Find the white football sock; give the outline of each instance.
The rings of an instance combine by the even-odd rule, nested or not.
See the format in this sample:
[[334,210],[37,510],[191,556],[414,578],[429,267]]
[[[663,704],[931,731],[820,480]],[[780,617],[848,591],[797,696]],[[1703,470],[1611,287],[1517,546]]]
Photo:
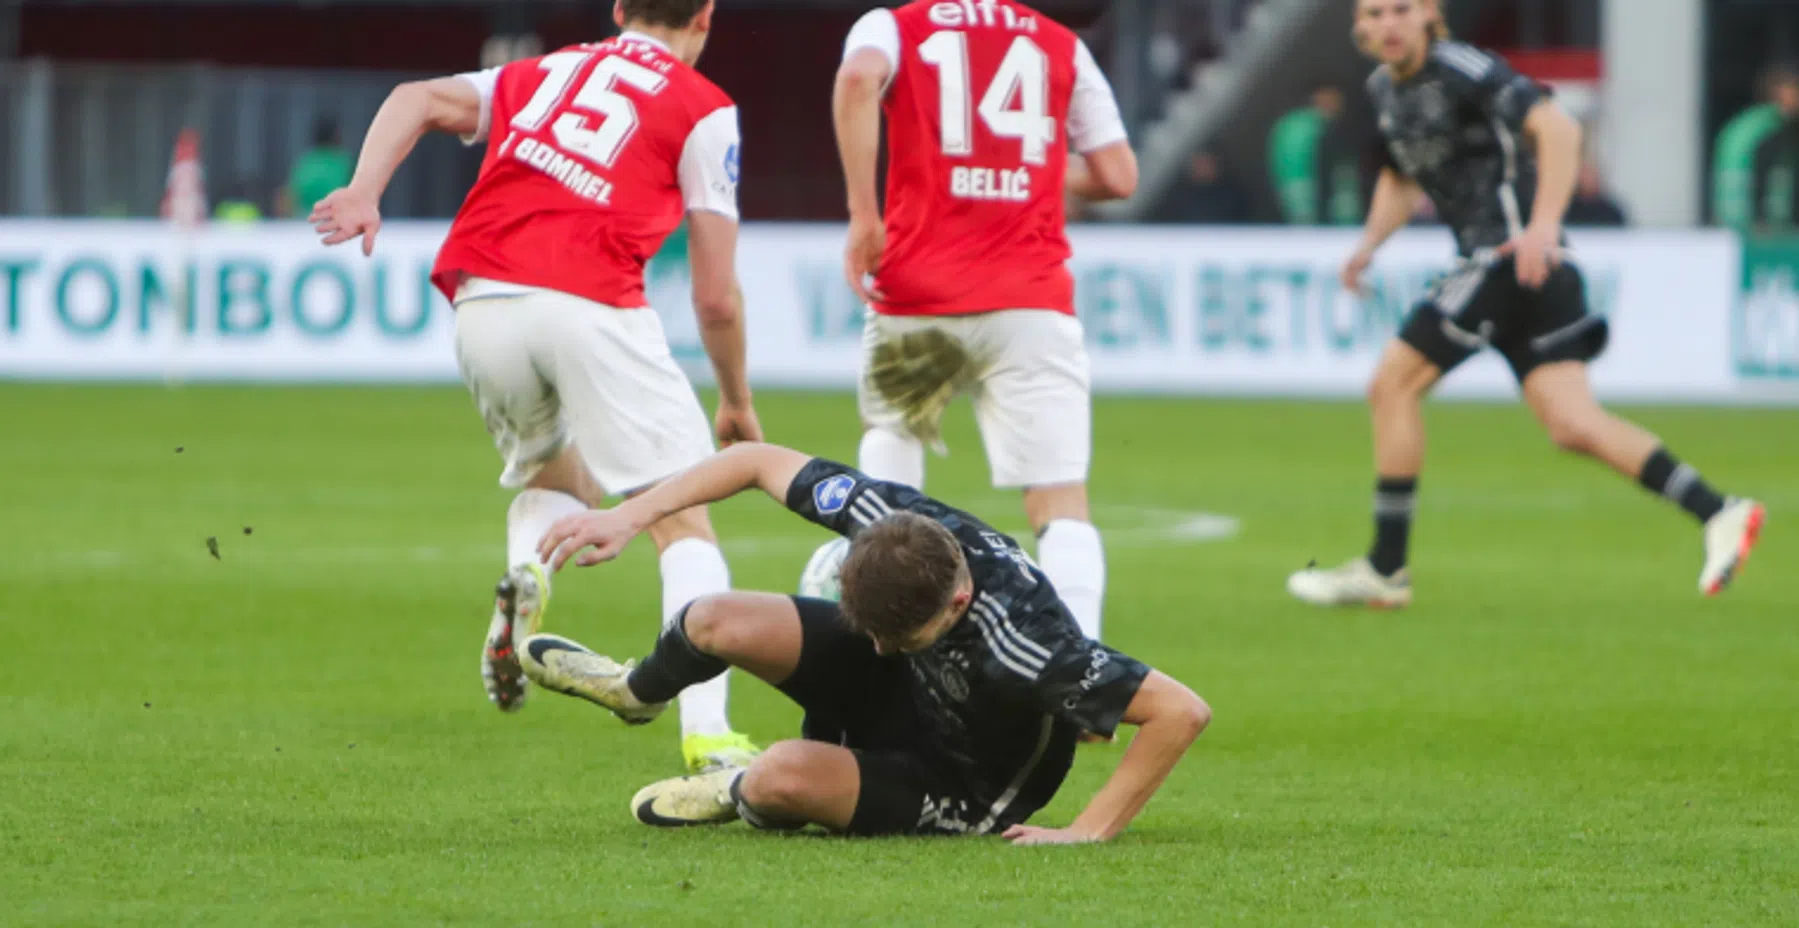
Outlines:
[[1038,542],[1038,561],[1064,603],[1068,606],[1081,630],[1089,639],[1100,640],[1102,605],[1106,578],[1104,552],[1100,534],[1091,523],[1070,519],[1056,519],[1048,523]]
[[874,479],[902,484],[923,490],[925,476],[925,448],[917,439],[901,433],[879,428],[865,430],[858,452],[858,469]]
[[[672,543],[660,556],[660,566],[663,588],[663,626],[667,627],[687,604],[700,597],[730,591],[729,568],[720,549],[713,543],[697,538],[684,538]],[[678,701],[683,738],[690,735],[722,735],[731,731],[726,708],[729,672],[702,683],[689,687],[680,694]]]
[[531,488],[519,492],[509,507],[507,518],[507,569],[526,563],[542,563],[536,550],[544,535],[555,522],[566,516],[586,511],[588,507],[576,497],[557,491]]

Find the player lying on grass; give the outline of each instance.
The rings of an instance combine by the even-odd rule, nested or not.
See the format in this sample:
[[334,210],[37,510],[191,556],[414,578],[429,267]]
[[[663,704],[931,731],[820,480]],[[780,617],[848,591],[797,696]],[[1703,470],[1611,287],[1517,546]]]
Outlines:
[[[806,518],[852,539],[841,573],[841,604],[765,593],[726,592],[698,599],[667,627],[646,659],[620,664],[558,635],[533,635],[520,650],[526,674],[545,687],[603,705],[631,725],[649,722],[682,690],[738,666],[775,686],[806,710],[801,739],[775,743],[747,766],[654,783],[632,799],[633,812],[644,823],[665,826],[726,822],[741,817],[756,827],[788,828],[812,824],[851,834],[1002,834],[1020,844],[1099,841],[1123,831],[1209,722],[1209,707],[1179,682],[1083,635],[1049,581],[1012,539],[904,485],[877,481],[839,464],[770,445],[742,443],[616,507],[563,518],[548,531],[539,551],[555,569],[576,555],[582,567],[610,560],[634,537],[668,514],[758,488]],[[1055,830],[1022,824],[1053,797],[1069,769],[1082,731],[1109,736],[1120,722],[1140,728],[1108,783],[1069,826]]]

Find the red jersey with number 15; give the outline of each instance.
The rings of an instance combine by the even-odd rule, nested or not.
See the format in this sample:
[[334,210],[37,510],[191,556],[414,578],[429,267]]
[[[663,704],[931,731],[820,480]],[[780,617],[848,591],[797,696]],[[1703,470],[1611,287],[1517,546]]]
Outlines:
[[1065,232],[1064,195],[1070,112],[1077,85],[1077,58],[1087,54],[1075,33],[1021,4],[998,0],[921,0],[892,11],[874,11],[852,32],[845,56],[867,46],[887,51],[895,66],[884,101],[889,161],[885,213],[888,242],[874,281],[884,297],[873,309],[890,315],[949,315],[1031,307],[1073,313],[1073,281],[1065,265],[1071,253]]
[[557,291],[619,308],[645,307],[643,268],[689,209],[707,209],[736,218],[738,154],[736,109],[726,94],[654,39],[629,33],[606,42],[573,46],[547,55],[464,76],[483,93],[482,125],[473,140],[487,137],[487,152],[477,180],[455,220],[434,268],[432,281],[451,299],[466,276]]

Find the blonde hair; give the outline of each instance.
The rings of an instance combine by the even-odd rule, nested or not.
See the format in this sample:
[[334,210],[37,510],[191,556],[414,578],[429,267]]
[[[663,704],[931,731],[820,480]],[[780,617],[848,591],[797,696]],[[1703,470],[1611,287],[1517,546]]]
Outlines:
[[[1449,41],[1452,37],[1446,18],[1444,7],[1449,0],[1418,0],[1421,4],[1426,4],[1432,8],[1436,15],[1427,25],[1427,31],[1432,41]],[[1352,41],[1357,50],[1370,57],[1375,57],[1375,51],[1360,27],[1358,18],[1358,24],[1352,28]]]
[[1451,33],[1446,20],[1446,13],[1444,8],[1449,0],[1425,0],[1435,9],[1436,17],[1429,25],[1430,36],[1435,41],[1447,41],[1451,39]]

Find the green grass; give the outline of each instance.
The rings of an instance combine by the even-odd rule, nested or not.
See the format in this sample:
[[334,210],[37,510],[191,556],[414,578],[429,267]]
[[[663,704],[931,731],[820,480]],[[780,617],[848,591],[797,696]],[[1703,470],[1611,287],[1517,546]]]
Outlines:
[[[1215,706],[1216,723],[1129,833],[1110,846],[1018,850],[995,840],[859,841],[721,830],[663,834],[633,823],[626,798],[678,764],[673,724],[628,730],[588,705],[542,696],[517,717],[492,711],[476,677],[477,650],[504,550],[499,466],[464,395],[456,390],[1,387],[0,514],[0,922],[24,924],[1150,924],[1799,924],[1799,543],[1784,523],[1799,507],[1799,412],[1638,409],[1637,415],[1724,487],[1770,501],[1773,532],[1736,589],[1716,602],[1697,598],[1698,532],[1684,517],[1589,464],[1553,454],[1518,407],[1436,406],[1414,563],[1419,604],[1396,615],[1311,612],[1285,599],[1283,574],[1313,558],[1345,558],[1366,542],[1369,487],[1364,417],[1355,405],[1113,399],[1097,406],[1096,517],[1111,534],[1108,637],[1191,685]],[[645,541],[618,563],[564,580],[551,625],[611,652],[640,652],[654,633],[658,585]],[[788,590],[820,533],[759,498],[717,512],[739,585]],[[771,436],[820,454],[853,456],[856,416],[846,395],[765,395],[761,406]],[[1016,501],[992,490],[965,410],[949,426],[954,456],[932,464],[933,491],[1018,530]],[[770,690],[746,678],[733,699],[739,725],[765,741],[792,733],[797,714]],[[1087,750],[1043,822],[1066,822],[1117,760],[1115,748]],[[1240,518],[1241,534],[1220,542],[1172,542],[1164,530],[1194,511]]]

